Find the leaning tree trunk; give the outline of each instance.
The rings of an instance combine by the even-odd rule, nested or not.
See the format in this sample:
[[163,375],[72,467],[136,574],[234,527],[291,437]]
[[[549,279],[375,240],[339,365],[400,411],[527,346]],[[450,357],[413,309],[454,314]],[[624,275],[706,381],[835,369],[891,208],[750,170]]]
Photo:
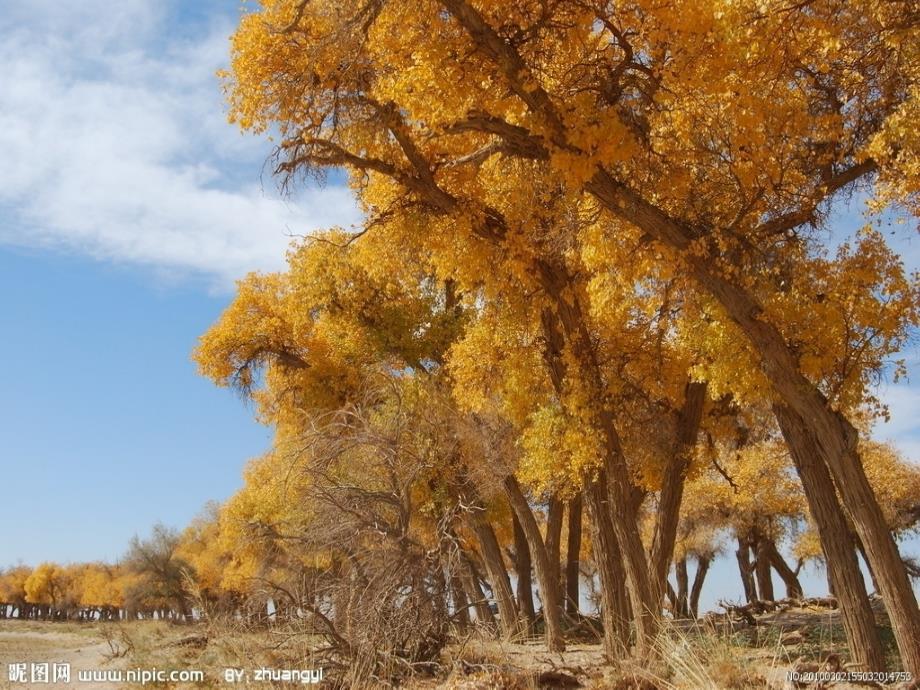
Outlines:
[[564,266],[537,260],[536,265],[541,285],[554,304],[542,311],[543,331],[548,334],[549,347],[562,352],[561,343],[567,343],[572,356],[571,360],[577,370],[568,378],[582,387],[586,398],[599,402],[588,411],[591,426],[599,435],[603,448],[601,460],[607,476],[613,527],[621,551],[636,629],[636,650],[641,657],[652,653],[660,614],[653,596],[648,562],[640,531],[630,470],[625,458],[612,407],[607,400],[608,396],[594,341],[587,325],[577,292],[570,290],[573,281]]
[[465,552],[460,553],[461,562],[460,566],[462,582],[468,599],[472,603],[478,622],[487,625],[495,625],[495,618],[486,596],[481,586],[479,573],[473,563]]
[[854,540],[838,500],[833,483],[827,468],[811,445],[814,441],[805,422],[788,407],[777,404],[772,408],[790,449],[790,453],[802,483],[810,511],[818,530],[826,560],[831,593],[837,597],[850,650],[855,662],[867,670],[879,671],[885,669],[885,661],[874,617],[856,555]]
[[753,574],[754,567],[750,559],[750,543],[746,538],[739,535],[737,539],[738,543],[738,548],[736,551],[736,558],[738,565],[746,600],[749,603],[756,601],[758,597]]
[[775,595],[772,578],[770,555],[765,543],[765,537],[758,532],[754,534],[755,566],[755,573],[757,580],[759,594],[759,598],[764,601],[775,601]]
[[536,620],[533,597],[532,576],[532,561],[529,546],[521,524],[516,515],[512,513],[513,538],[514,542],[514,566],[516,574],[516,591],[518,607],[527,627],[528,635],[533,632]]
[[797,574],[788,564],[779,551],[774,541],[763,537],[763,548],[773,568],[779,575],[783,581],[786,589],[786,596],[791,599],[798,599],[803,597],[803,590]]
[[800,453],[816,453],[823,460],[840,495],[844,508],[850,516],[858,538],[866,550],[867,561],[875,576],[889,616],[904,666],[916,677],[920,676],[920,611],[907,573],[895,542],[864,471],[856,448],[857,433],[845,418],[825,404],[816,389],[815,394],[805,401],[786,400],[802,421],[806,433],[794,435],[792,443],[796,444]]
[[626,576],[619,555],[619,548],[611,521],[611,512],[608,506],[609,498],[605,473],[600,471],[596,480],[586,485],[583,494],[589,517],[589,526],[595,562],[600,580],[601,602],[601,616],[604,638],[604,650],[608,661],[615,662],[628,654],[630,633],[627,595],[625,587]]
[[698,432],[706,396],[707,384],[689,381],[685,387],[684,402],[677,415],[677,430],[673,447],[663,477],[650,556],[650,566],[654,596],[658,603],[657,610],[661,609],[669,567],[672,561],[685,482]]
[[508,475],[503,483],[506,494],[523,531],[534,564],[543,605],[546,644],[550,651],[563,651],[565,647],[562,625],[561,606],[558,583],[558,579],[553,577],[554,571],[550,564],[545,544],[532,511],[514,475]]
[[689,617],[688,591],[689,587],[687,564],[687,559],[684,557],[677,560],[675,564],[675,573],[677,585],[675,615],[679,618],[685,618]]
[[[607,397],[594,342],[587,327],[577,292],[570,290],[573,281],[564,266],[537,259],[535,265],[542,287],[553,302],[553,307],[545,307],[541,314],[545,346],[544,355],[555,390],[564,400],[566,380],[582,387],[588,399],[602,402],[587,411],[591,416],[589,423],[601,438],[603,446],[600,471],[604,476],[603,481],[593,482],[592,486],[600,484],[606,487],[609,495],[602,502],[595,496],[592,500],[594,505],[611,511],[608,517],[618,549],[605,554],[601,561],[611,558],[622,558],[636,629],[637,651],[641,656],[650,653],[659,618],[654,611],[647,558],[641,538],[629,469],[623,454],[620,438],[615,425],[612,407],[603,402]],[[604,527],[603,519],[596,515],[592,521]],[[567,345],[572,357],[562,357]],[[574,365],[574,375],[568,371],[569,365]]]
[[798,447],[800,453],[817,455],[826,465],[867,554],[886,606],[904,665],[916,677],[920,677],[920,611],[906,570],[877,500],[865,474],[857,448],[858,434],[850,422],[836,410],[815,384],[803,375],[795,352],[787,343],[778,328],[763,318],[764,310],[751,293],[718,271],[708,257],[693,253],[693,231],[642,198],[604,170],[600,168],[585,187],[604,207],[673,249],[685,260],[693,278],[718,301],[745,335],[759,357],[762,370],[783,402],[810,432],[810,440]]
[[580,565],[581,536],[582,532],[582,495],[578,494],[568,502],[567,527],[566,565],[565,570],[565,605],[566,613],[570,616],[576,616],[579,611]]
[[699,601],[706,576],[713,557],[707,555],[697,556],[697,565],[691,590],[689,603],[690,615],[695,619],[699,617]]
[[469,524],[480,545],[482,559],[486,569],[498,609],[501,629],[505,637],[511,638],[521,633],[522,629],[519,611],[515,603],[508,574],[494,530],[484,517],[482,509],[473,509]]

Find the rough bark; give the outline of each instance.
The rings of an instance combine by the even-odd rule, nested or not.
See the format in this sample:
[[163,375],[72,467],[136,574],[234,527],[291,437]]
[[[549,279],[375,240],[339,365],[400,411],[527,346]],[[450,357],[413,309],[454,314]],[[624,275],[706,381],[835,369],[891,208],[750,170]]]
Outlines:
[[630,633],[628,607],[625,586],[626,575],[619,557],[619,548],[611,521],[611,512],[608,506],[609,498],[605,474],[601,470],[596,481],[588,483],[585,487],[583,494],[589,517],[589,526],[596,565],[601,587],[601,615],[604,637],[604,651],[609,661],[614,662],[628,654]]
[[461,553],[461,576],[468,599],[472,603],[478,621],[483,624],[494,625],[496,621],[488,600],[480,584],[480,576],[474,564],[466,553]]
[[546,533],[546,547],[554,579],[559,583],[561,592],[560,558],[561,554],[561,536],[565,505],[562,500],[553,496],[549,501],[547,514]]
[[884,670],[885,664],[878,632],[856,555],[854,540],[840,505],[828,470],[813,447],[814,441],[804,420],[786,406],[774,405],[774,413],[790,449],[790,453],[802,483],[811,514],[818,529],[827,566],[831,592],[838,600],[849,647],[855,662],[867,670]]
[[736,557],[747,603],[751,603],[757,600],[758,596],[753,575],[754,566],[751,562],[750,555],[750,544],[748,540],[742,536],[738,536],[738,548],[736,551]]
[[580,493],[568,502],[567,527],[566,563],[565,572],[565,611],[570,616],[576,616],[579,611],[580,567],[580,560],[582,525],[582,495]]
[[706,383],[688,382],[685,388],[684,402],[677,415],[677,429],[672,452],[664,471],[650,556],[650,566],[655,598],[658,602],[657,610],[661,609],[669,567],[673,555],[685,482],[698,432],[706,396]]
[[502,481],[506,494],[523,531],[534,564],[543,605],[546,645],[550,651],[564,651],[565,645],[562,624],[561,604],[558,583],[558,578],[554,579],[546,547],[532,511],[515,477],[511,474]]
[[760,600],[767,601],[775,601],[775,595],[772,578],[770,554],[766,546],[766,538],[759,534],[755,535],[753,544],[756,558],[754,566]]
[[532,561],[530,551],[526,537],[516,514],[512,513],[513,538],[514,542],[514,566],[516,574],[516,593],[519,610],[527,626],[528,635],[533,631],[536,620],[533,598],[532,575]]
[[694,618],[699,618],[699,600],[707,573],[712,560],[711,556],[706,555],[697,557],[697,565],[691,589],[689,603],[690,615]]
[[687,564],[687,560],[686,557],[676,560],[675,573],[677,585],[675,615],[680,618],[685,618],[689,616],[689,605],[688,601],[689,591],[689,584]]
[[778,550],[774,541],[769,539],[764,538],[763,548],[769,559],[770,563],[784,582],[787,598],[796,599],[802,598],[803,594],[803,590],[797,574],[788,564]]
[[510,581],[496,536],[492,527],[486,520],[481,509],[474,509],[471,514],[470,527],[476,536],[479,543],[483,562],[485,566],[498,609],[501,629],[504,636],[508,638],[514,637],[522,632],[522,627],[518,608],[513,597]]

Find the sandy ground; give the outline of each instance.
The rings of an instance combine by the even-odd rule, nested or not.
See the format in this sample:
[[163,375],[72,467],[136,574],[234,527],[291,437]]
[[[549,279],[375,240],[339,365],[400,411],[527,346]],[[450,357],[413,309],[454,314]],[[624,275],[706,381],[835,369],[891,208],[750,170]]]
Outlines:
[[[13,690],[17,688],[79,688],[83,690],[113,690],[119,683],[78,682],[77,670],[110,669],[118,667],[106,658],[112,650],[93,627],[82,628],[67,624],[43,623],[39,624],[16,621],[3,621],[0,625],[0,690]],[[71,683],[10,683],[10,665],[21,662],[43,664],[70,663]],[[30,674],[30,665],[25,673]]]

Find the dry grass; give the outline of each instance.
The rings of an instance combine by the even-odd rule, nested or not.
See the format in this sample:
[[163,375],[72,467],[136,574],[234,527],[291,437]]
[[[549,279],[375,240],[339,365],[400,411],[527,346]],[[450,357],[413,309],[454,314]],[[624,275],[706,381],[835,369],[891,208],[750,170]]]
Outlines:
[[[314,655],[319,639],[295,624],[266,629],[250,629],[238,622],[225,620],[219,622],[188,625],[176,625],[164,622],[144,621],[117,625],[113,636],[121,649],[129,649],[125,662],[131,667],[169,669],[192,669],[204,671],[205,679],[202,683],[170,684],[170,689],[209,688],[228,687],[223,681],[225,669],[241,669],[250,674],[251,681],[254,669],[308,669],[322,666]],[[304,687],[299,683],[262,683],[258,687]]]
[[[846,657],[836,619],[825,612],[797,611],[782,617],[765,617],[756,627],[666,625],[657,643],[656,662],[622,662],[616,667],[606,664],[599,644],[570,644],[566,652],[549,654],[539,641],[509,643],[473,636],[452,643],[441,653],[435,675],[417,675],[404,685],[415,690],[531,690],[568,687],[567,682],[586,688],[622,690],[744,690],[756,688],[782,688],[785,674],[799,658],[817,662],[832,653]],[[310,634],[305,625],[294,622],[267,629],[250,629],[231,619],[185,626],[153,621],[100,624],[53,623],[6,621],[0,624],[0,663],[68,650],[104,648],[112,663],[130,667],[170,669],[201,669],[208,679],[199,685],[171,686],[181,690],[194,687],[207,688],[227,687],[222,681],[225,668],[252,669],[263,667],[281,669],[319,668],[324,663],[316,654],[324,639]],[[376,678],[359,687],[384,687],[384,681]],[[261,687],[303,687],[293,683],[273,683]],[[326,678],[333,680],[336,668],[325,668]]]

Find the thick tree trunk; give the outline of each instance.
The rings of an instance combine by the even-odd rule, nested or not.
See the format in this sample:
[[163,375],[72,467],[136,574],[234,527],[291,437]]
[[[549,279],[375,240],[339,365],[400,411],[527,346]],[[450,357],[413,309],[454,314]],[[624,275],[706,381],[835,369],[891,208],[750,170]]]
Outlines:
[[810,512],[818,530],[825,555],[831,592],[838,599],[849,647],[854,661],[867,670],[881,671],[886,667],[877,628],[855,552],[854,540],[840,505],[828,469],[812,446],[813,440],[806,423],[785,405],[774,405],[774,413],[789,447],[791,456],[803,485]]
[[754,566],[751,562],[750,555],[750,543],[746,538],[739,535],[737,539],[738,541],[738,548],[736,551],[736,557],[743,586],[746,600],[749,603],[756,601],[758,597],[753,575]]
[[600,471],[596,481],[586,485],[583,494],[589,517],[589,526],[595,561],[601,586],[601,615],[604,637],[604,651],[609,661],[615,662],[628,654],[630,636],[628,606],[625,585],[626,576],[619,555],[619,548],[611,521],[605,472]]
[[561,536],[564,513],[564,502],[554,496],[549,501],[547,514],[546,533],[546,547],[554,579],[559,583],[560,592],[562,591],[561,584],[560,564],[561,548]]
[[689,605],[688,601],[689,591],[689,582],[686,556],[676,561],[675,566],[675,574],[677,585],[677,598],[675,615],[679,618],[685,618],[689,616]]
[[461,576],[468,600],[472,603],[478,622],[488,625],[494,625],[496,621],[488,600],[480,584],[480,576],[474,564],[466,553],[461,553]]
[[501,629],[504,636],[508,638],[516,636],[522,632],[522,627],[518,608],[515,603],[508,574],[495,533],[491,526],[486,520],[481,509],[474,509],[471,516],[470,526],[480,544],[481,553],[498,609]]
[[697,565],[691,590],[689,603],[690,615],[695,619],[699,617],[699,601],[704,583],[712,558],[709,556],[697,556]]
[[658,605],[657,610],[661,609],[669,568],[673,555],[685,482],[698,432],[706,396],[707,384],[689,381],[685,388],[684,402],[677,416],[677,429],[672,451],[667,463],[663,477],[650,556],[652,584]]
[[[908,576],[897,547],[866,476],[856,449],[857,433],[847,420],[826,405],[822,399],[812,396],[804,401],[786,400],[802,420],[809,420],[805,427],[806,433],[795,437],[800,452],[817,454],[824,462],[841,497],[843,506],[851,518],[858,538],[865,548],[868,564],[872,569],[889,615],[904,667],[916,676],[920,676],[920,611]],[[815,388],[815,396],[821,396]]]
[[579,611],[580,569],[580,560],[582,525],[582,495],[579,494],[568,502],[567,525],[567,539],[565,577],[565,605],[566,613],[570,616],[576,616]]
[[530,551],[526,537],[516,514],[512,513],[512,519],[514,546],[514,566],[516,574],[516,593],[519,610],[527,626],[527,633],[532,634],[536,620],[533,597],[532,576],[532,561]]
[[511,505],[523,531],[534,564],[543,605],[546,644],[550,651],[564,651],[565,645],[562,624],[561,604],[558,583],[558,578],[554,578],[546,547],[532,511],[515,477],[512,475],[505,478],[503,485]]
[[765,543],[766,539],[761,534],[757,533],[754,537],[755,563],[755,572],[759,594],[759,598],[764,601],[775,601],[775,595],[772,578],[770,554]]
[[798,599],[803,597],[803,590],[797,574],[788,564],[778,550],[774,541],[764,538],[764,542],[763,547],[767,555],[772,566],[783,580],[786,590],[786,596],[791,599]]

